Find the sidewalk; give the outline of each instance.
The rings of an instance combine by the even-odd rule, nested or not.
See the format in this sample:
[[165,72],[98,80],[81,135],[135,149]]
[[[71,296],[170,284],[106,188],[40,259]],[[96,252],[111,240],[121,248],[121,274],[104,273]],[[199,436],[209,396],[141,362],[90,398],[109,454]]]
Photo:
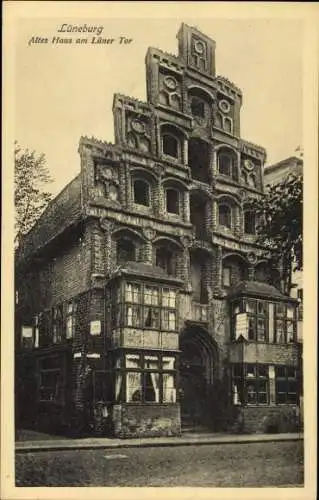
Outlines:
[[281,441],[295,441],[303,439],[303,434],[296,433],[276,434],[259,434],[239,435],[219,434],[209,433],[205,434],[189,433],[185,433],[178,437],[133,438],[129,439],[105,438],[59,439],[40,441],[33,440],[16,442],[15,449],[17,453],[22,453],[38,451],[70,450],[74,449],[78,450],[83,449],[111,449],[141,447],[165,447],[195,445],[230,444]]

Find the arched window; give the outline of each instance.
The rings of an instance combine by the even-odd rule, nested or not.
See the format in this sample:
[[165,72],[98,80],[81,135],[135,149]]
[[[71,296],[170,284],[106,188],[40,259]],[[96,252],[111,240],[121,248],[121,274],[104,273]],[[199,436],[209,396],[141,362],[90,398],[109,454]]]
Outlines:
[[233,159],[231,155],[227,153],[222,153],[221,151],[218,156],[218,166],[219,174],[230,177],[232,177],[233,165]]
[[125,238],[122,238],[117,241],[116,253],[117,257],[117,264],[123,264],[127,262],[128,261],[136,261],[136,248],[133,242],[129,239]]
[[191,109],[192,115],[197,117],[204,118],[205,116],[205,105],[204,101],[197,97],[193,97],[191,101]]
[[209,222],[209,200],[207,197],[203,196],[202,192],[192,192],[190,195],[190,223],[194,226],[196,238],[202,240],[209,240],[211,236],[208,230]]
[[256,234],[256,224],[255,213],[251,210],[245,210],[244,213],[244,232],[247,234],[252,234],[252,235]]
[[249,186],[255,189],[256,187],[256,178],[254,174],[250,174],[247,179],[247,182]]
[[150,188],[149,183],[145,181],[140,179],[136,179],[134,182],[134,203],[141,205],[148,206],[150,206]]
[[222,276],[222,286],[227,287],[232,286],[241,281],[248,280],[248,267],[247,263],[241,258],[237,256],[233,255],[234,256],[229,256],[223,259],[222,268],[223,269]]
[[227,287],[231,285],[231,267],[228,265],[224,266],[223,265],[222,282],[223,286]]
[[220,204],[219,207],[219,225],[230,229],[231,227],[231,209],[229,206],[229,205],[224,204]]
[[175,214],[179,214],[180,210],[179,203],[179,195],[180,193],[175,189],[169,188],[167,189],[166,190],[166,211],[169,213]]
[[173,252],[169,249],[163,246],[162,246],[156,249],[156,266],[161,268],[162,269],[169,275],[175,275],[176,268],[175,261],[173,254]]
[[162,144],[163,152],[164,154],[172,157],[177,158],[179,157],[179,146],[178,141],[176,137],[170,134],[163,134],[162,139]]
[[190,268],[191,278],[193,293],[193,300],[199,303],[204,304],[208,304],[208,298],[207,277],[209,270],[209,264],[210,258],[208,254],[198,249],[190,251]]
[[191,169],[192,179],[198,180],[204,183],[209,183],[210,177],[209,169],[210,167],[210,148],[208,143],[198,138],[191,138],[188,143],[188,163]]
[[233,124],[231,118],[227,117],[225,117],[224,120],[224,129],[226,132],[231,134],[233,129]]

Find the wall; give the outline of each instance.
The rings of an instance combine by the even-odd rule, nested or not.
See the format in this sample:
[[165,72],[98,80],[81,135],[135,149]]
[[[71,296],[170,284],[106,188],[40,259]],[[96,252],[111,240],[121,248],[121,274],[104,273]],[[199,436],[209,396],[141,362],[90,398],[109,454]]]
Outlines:
[[133,437],[176,436],[181,434],[180,423],[180,409],[179,404],[159,405],[135,405],[131,404],[127,405],[126,404],[113,406],[113,411],[114,433],[116,437],[126,438]]
[[233,413],[234,419],[232,425],[228,426],[230,431],[236,433],[272,433],[298,432],[300,430],[301,422],[301,416],[299,408],[293,405],[276,406],[262,406],[240,407],[233,407]]
[[89,279],[91,268],[90,234],[88,229],[83,236],[71,236],[66,244],[57,246],[51,254],[48,253],[45,260],[33,262],[24,272],[17,275],[17,286],[19,294],[19,302],[18,307],[24,309],[21,320],[32,321],[34,314],[48,309],[77,295],[89,288]]

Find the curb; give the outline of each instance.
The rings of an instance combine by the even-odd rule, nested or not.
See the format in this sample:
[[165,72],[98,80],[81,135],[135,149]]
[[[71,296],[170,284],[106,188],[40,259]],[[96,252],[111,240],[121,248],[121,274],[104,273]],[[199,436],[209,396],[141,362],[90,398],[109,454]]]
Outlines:
[[101,442],[93,443],[78,442],[64,443],[57,443],[56,445],[52,442],[46,444],[43,442],[38,444],[25,442],[25,446],[16,444],[15,451],[17,454],[34,452],[49,451],[61,451],[74,450],[97,449],[141,448],[160,447],[170,447],[187,446],[233,444],[265,443],[269,442],[300,441],[304,439],[302,435],[291,434],[291,436],[287,435],[278,436],[274,435],[262,436],[249,436],[241,438],[215,438],[202,440],[190,439],[182,439],[179,441],[167,441],[159,442],[155,441],[145,442],[124,442],[105,443]]

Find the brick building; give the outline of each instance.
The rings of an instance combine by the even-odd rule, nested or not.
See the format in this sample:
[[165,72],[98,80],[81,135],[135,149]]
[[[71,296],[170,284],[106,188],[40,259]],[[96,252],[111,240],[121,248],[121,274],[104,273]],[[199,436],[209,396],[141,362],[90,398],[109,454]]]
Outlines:
[[298,402],[298,345],[296,341],[296,302],[279,291],[280,276],[277,271],[269,268],[262,249],[255,244],[255,215],[245,208],[247,198],[262,196],[265,149],[240,138],[241,91],[227,79],[215,74],[215,42],[193,27],[182,24],[178,34],[178,56],[172,55],[150,47],[146,56],[147,102],[119,94],[115,94],[113,104],[115,144],[82,137],[79,144],[81,171],[50,204],[36,225],[22,240],[17,254],[16,277],[16,392],[17,420],[37,427],[68,428],[123,437],[149,435],[178,435],[182,429],[204,426],[216,430],[255,432],[282,427]]

